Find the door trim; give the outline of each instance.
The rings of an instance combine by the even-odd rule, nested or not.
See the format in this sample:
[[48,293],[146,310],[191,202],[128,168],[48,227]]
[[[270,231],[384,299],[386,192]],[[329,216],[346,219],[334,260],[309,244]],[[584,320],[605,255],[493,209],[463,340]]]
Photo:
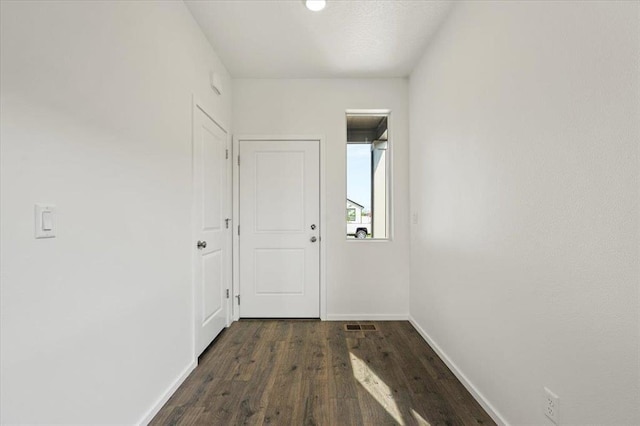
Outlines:
[[[211,107],[192,93],[191,112],[191,161],[190,165],[191,169],[191,206],[189,238],[190,243],[189,248],[191,255],[191,313],[192,341],[191,347],[193,360],[197,365],[198,339],[198,318],[196,318],[196,298],[198,293],[195,280],[195,257],[198,253],[193,249],[194,237],[194,225],[196,222],[196,210],[195,175],[195,151],[194,147],[196,135],[195,133],[196,115],[198,109],[204,113],[209,118],[223,131],[226,136],[227,143],[231,151],[231,146],[232,138],[225,123],[215,118]],[[227,305],[226,328],[230,325],[232,316],[230,299],[226,300]],[[233,207],[233,191],[231,197],[231,205],[227,206],[229,215],[232,211]],[[232,263],[230,273],[233,274],[233,238],[231,244],[232,257],[231,261]],[[233,280],[227,284],[232,288]],[[228,181],[227,185],[233,184]],[[227,189],[233,190],[233,187]]]
[[319,268],[320,278],[320,317],[323,321],[327,319],[326,290],[326,217],[325,157],[326,151],[324,141],[324,136],[320,135],[234,135],[232,139],[232,174],[233,190],[232,194],[233,226],[233,255],[232,292],[233,296],[232,311],[233,322],[239,320],[240,314],[236,296],[240,295],[239,280],[239,263],[240,259],[239,244],[239,237],[237,231],[240,217],[239,204],[239,169],[237,160],[241,141],[262,141],[266,142],[277,141],[318,141],[320,152],[320,186],[319,190],[320,196],[320,263]]

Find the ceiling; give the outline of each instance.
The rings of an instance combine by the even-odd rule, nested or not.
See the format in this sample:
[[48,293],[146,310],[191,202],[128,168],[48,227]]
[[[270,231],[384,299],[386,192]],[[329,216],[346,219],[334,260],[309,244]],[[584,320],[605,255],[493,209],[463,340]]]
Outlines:
[[448,1],[390,0],[328,0],[325,10],[317,12],[308,11],[301,0],[184,0],[187,6],[233,77],[238,78],[278,78],[405,77],[409,74],[423,53],[430,38],[451,9],[452,3]]
[[360,115],[362,114],[352,115],[347,114],[347,142],[354,143],[372,142],[373,141],[378,140],[387,141],[387,115]]
[[383,124],[383,122],[386,123],[387,117],[386,115],[359,115],[347,115],[347,128],[354,130],[375,130]]

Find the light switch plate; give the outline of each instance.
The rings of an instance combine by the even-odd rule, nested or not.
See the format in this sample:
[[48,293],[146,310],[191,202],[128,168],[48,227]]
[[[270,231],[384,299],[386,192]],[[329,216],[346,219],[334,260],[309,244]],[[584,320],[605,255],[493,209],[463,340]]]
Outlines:
[[35,239],[48,238],[54,238],[56,235],[55,231],[56,227],[55,206],[47,204],[35,204]]

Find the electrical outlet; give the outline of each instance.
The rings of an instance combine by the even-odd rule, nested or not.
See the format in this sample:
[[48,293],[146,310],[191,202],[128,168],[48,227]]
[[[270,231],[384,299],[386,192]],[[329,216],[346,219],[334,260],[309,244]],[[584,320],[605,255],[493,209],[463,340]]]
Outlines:
[[559,412],[559,397],[546,387],[544,389],[544,401],[543,410],[545,415],[552,421],[556,424],[558,424]]

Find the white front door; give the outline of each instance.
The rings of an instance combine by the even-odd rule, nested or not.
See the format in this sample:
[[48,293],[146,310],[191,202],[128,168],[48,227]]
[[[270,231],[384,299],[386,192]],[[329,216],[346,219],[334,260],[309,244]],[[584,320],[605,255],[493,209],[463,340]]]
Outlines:
[[318,318],[320,314],[319,264],[320,258],[319,141],[251,141],[241,140],[239,144],[240,158],[239,175],[240,235],[239,240],[240,266],[240,316],[245,318],[268,317],[295,317]]
[[193,159],[194,173],[194,236],[193,240],[194,260],[194,279],[196,335],[196,357],[202,352],[228,323],[228,292],[231,275],[231,233],[226,219],[230,217],[230,169],[228,157],[228,138],[226,132],[198,107],[194,107]]

